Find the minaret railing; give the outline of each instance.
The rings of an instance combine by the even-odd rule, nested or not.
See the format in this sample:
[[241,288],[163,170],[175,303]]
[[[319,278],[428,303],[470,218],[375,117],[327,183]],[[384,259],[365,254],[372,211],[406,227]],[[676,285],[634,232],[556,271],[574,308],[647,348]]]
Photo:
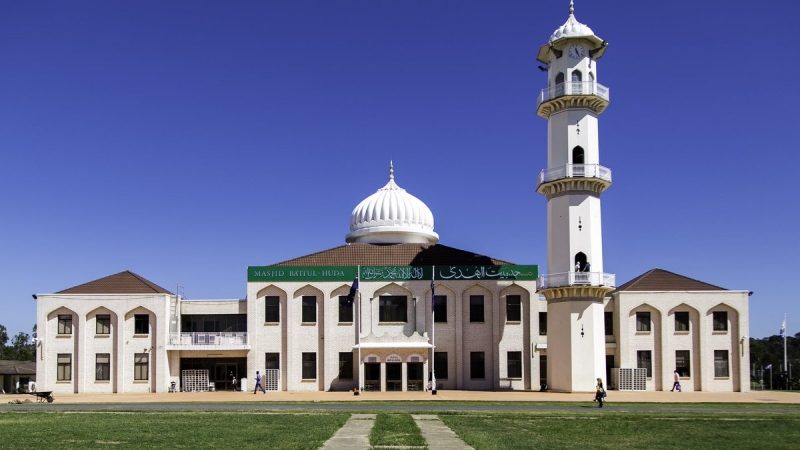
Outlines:
[[562,273],[544,274],[539,277],[538,288],[542,289],[573,286],[595,286],[616,287],[615,274],[604,273],[600,272],[567,272]]
[[596,164],[568,164],[560,167],[542,170],[539,175],[539,184],[545,183],[561,179],[574,177],[597,178],[610,182],[612,181],[611,172],[609,168]]
[[575,81],[571,82],[560,83],[541,90],[538,100],[538,104],[555,99],[559,97],[573,95],[594,95],[599,97],[606,101],[610,101],[610,92],[609,88],[599,83],[591,81]]

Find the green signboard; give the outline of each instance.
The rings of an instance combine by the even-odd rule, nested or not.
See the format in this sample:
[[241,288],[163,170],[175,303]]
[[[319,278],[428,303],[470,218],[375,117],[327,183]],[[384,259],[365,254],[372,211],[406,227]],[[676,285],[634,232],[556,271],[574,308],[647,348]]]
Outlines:
[[255,266],[248,267],[248,282],[301,281],[352,281],[358,275],[361,282],[376,281],[391,281],[434,280],[536,280],[538,276],[538,265],[505,265],[501,266],[483,265],[460,266],[456,265],[438,265],[436,266]]

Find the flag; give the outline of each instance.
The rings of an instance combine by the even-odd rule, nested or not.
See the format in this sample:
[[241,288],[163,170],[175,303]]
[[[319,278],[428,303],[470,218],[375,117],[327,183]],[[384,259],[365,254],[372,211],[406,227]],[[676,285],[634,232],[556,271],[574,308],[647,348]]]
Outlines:
[[349,292],[348,296],[348,302],[352,303],[354,300],[356,295],[359,288],[358,279],[358,277],[354,278],[354,279]]
[[434,280],[431,280],[431,291],[432,307],[432,311],[436,310],[435,309],[435,287]]
[[785,317],[781,325],[780,334],[781,336],[785,336],[786,326],[786,320]]
[[764,369],[765,370],[770,370],[771,372],[772,368],[772,364],[767,365]]

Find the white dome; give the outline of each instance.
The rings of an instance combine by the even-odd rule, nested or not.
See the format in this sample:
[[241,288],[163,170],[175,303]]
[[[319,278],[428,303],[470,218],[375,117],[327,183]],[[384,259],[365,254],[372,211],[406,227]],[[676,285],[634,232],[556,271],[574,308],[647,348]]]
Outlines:
[[549,39],[549,42],[553,42],[563,38],[590,37],[595,37],[594,32],[586,25],[581,23],[575,18],[573,2],[570,0],[569,15],[566,22],[552,33]]
[[434,221],[432,212],[423,202],[400,187],[395,183],[393,166],[390,162],[390,173],[388,183],[376,192],[359,203],[352,212],[350,223],[350,232],[346,237],[346,242],[375,243],[412,243],[435,244],[438,240],[438,234],[433,231]]

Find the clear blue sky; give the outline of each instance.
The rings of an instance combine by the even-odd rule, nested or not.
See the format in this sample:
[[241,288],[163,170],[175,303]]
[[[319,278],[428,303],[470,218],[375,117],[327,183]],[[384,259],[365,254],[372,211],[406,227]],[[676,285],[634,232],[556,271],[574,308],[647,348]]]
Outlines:
[[[0,2],[0,322],[12,332],[29,331],[35,320],[33,293],[49,293],[129,268],[172,291],[179,282],[188,298],[236,298],[245,296],[247,266],[268,264],[343,244],[352,207],[386,182],[388,160],[394,159],[398,183],[431,206],[443,244],[546,269],[546,200],[534,192],[536,176],[546,163],[546,122],[535,114],[536,96],[547,81],[535,62],[536,50],[566,18],[568,1],[349,1],[140,1]],[[623,282],[656,266],[731,289],[751,290],[751,336],[775,335],[785,312],[789,314],[789,333],[800,330],[800,295],[795,283],[800,265],[797,110],[800,99],[797,25],[800,3],[792,1],[576,1],[576,16],[611,44],[599,64],[599,81],[611,88],[612,103],[600,119],[601,162],[614,171],[614,186],[603,195],[605,269]]]

